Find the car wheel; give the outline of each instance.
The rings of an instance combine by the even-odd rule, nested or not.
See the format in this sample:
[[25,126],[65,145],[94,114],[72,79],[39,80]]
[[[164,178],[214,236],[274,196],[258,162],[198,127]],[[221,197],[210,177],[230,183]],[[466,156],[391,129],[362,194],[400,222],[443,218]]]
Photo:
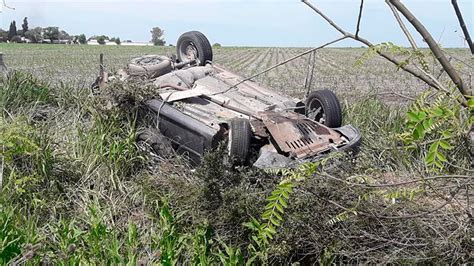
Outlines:
[[309,94],[306,101],[306,107],[305,111],[307,117],[328,127],[335,128],[340,127],[342,123],[342,113],[339,101],[336,96],[332,91],[328,90],[317,90],[319,91],[314,91]]
[[137,135],[137,139],[138,141],[142,141],[148,144],[153,150],[153,152],[159,156],[166,156],[171,155],[173,150],[170,141],[164,136],[160,133],[158,129],[146,129]]
[[228,153],[232,160],[238,164],[244,164],[247,160],[250,148],[251,137],[252,133],[250,123],[248,119],[236,118],[231,120],[229,124],[228,143]]
[[203,66],[209,61],[212,61],[213,55],[212,48],[209,41],[203,33],[196,31],[191,31],[183,34],[179,37],[177,44],[177,54],[179,61],[183,62],[185,61],[196,60],[198,65]]

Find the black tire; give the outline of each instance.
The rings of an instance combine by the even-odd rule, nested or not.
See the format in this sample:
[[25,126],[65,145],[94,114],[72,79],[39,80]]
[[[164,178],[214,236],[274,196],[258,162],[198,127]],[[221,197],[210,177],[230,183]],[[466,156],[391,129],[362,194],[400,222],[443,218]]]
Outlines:
[[173,70],[170,58],[163,56],[149,55],[147,56],[143,56],[138,58],[134,58],[128,66],[128,74],[134,76],[145,76],[150,79],[153,79],[163,75],[169,73]]
[[[335,128],[340,127],[342,123],[342,113],[339,101],[336,96],[332,91],[328,90],[317,90],[319,91],[314,91],[309,94],[306,101],[306,116],[328,127]],[[319,108],[319,112],[314,114]]]
[[209,41],[204,34],[198,31],[192,31],[182,34],[179,38],[177,44],[177,55],[180,62],[187,61],[194,58],[189,56],[188,49],[194,49],[195,54],[194,55],[195,59],[197,59],[197,65],[203,66],[209,61],[213,61],[213,55],[212,48]]
[[236,118],[231,120],[229,124],[228,153],[232,160],[238,164],[244,164],[247,160],[249,153],[252,133],[250,124],[249,120],[240,118]]

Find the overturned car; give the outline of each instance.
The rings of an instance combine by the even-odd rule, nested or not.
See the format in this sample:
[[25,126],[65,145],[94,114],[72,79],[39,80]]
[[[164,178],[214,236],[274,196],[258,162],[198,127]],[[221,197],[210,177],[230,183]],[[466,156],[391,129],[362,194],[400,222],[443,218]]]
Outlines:
[[[288,96],[281,95],[256,83],[249,79],[245,79],[212,62],[213,57],[212,48],[207,38],[201,32],[191,31],[181,35],[177,44],[177,56],[170,57],[149,55],[135,59],[124,69],[119,72],[115,79],[130,80],[137,76],[146,78],[156,89],[156,97],[143,103],[148,114],[142,119],[149,119],[153,127],[139,134],[139,139],[148,142],[158,154],[167,141],[179,153],[186,154],[194,163],[199,163],[204,153],[215,148],[221,143],[226,143],[228,154],[236,164],[250,164],[260,168],[273,168],[290,167],[302,162],[315,160],[334,151],[353,151],[357,149],[361,138],[359,131],[350,125],[341,126],[342,116],[340,104],[334,93],[329,90],[310,91],[305,102]],[[110,78],[102,73],[94,84],[98,87],[104,86]]]

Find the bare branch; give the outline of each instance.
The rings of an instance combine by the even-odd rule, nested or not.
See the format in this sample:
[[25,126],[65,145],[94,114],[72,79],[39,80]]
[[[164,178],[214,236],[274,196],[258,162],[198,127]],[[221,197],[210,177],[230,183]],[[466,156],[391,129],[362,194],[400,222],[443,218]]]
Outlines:
[[[9,8],[7,9],[15,10],[15,8],[13,7],[11,7],[7,5],[5,0],[3,0],[3,3],[2,3],[4,7]],[[2,8],[0,8],[0,12],[2,12]]]
[[417,50],[418,48],[416,43],[414,39],[406,27],[401,18],[399,15],[398,11],[395,8],[390,2],[389,0],[386,0],[386,2],[392,11],[400,27],[406,36],[411,45],[414,50]]
[[388,0],[414,27],[417,30],[427,43],[437,60],[438,60],[458,89],[464,96],[466,99],[470,93],[457,72],[453,67],[448,60],[444,55],[441,49],[428,31],[418,19],[398,0]]
[[457,0],[453,0],[451,1],[457,17],[459,21],[461,28],[464,34],[466,40],[470,48],[472,54],[474,55],[474,45],[472,41],[466,25],[462,16],[462,14],[457,3]]
[[[397,216],[386,216],[384,215],[367,213],[362,211],[356,211],[358,215],[374,218],[381,219],[411,219],[415,218],[428,216],[440,210],[452,202],[456,194],[460,188],[458,188],[452,195],[447,198],[443,203],[432,209],[427,211],[414,214],[405,215]],[[352,212],[355,211],[351,208],[346,207],[336,202],[326,198],[322,197],[313,191],[307,190],[305,191],[309,193],[324,201],[329,203],[345,211]]]
[[357,24],[355,37],[357,38],[360,30],[360,26],[362,15],[363,8],[364,2],[364,0],[361,0],[360,8],[358,18]]
[[[409,65],[404,64],[391,55],[379,50],[375,50],[378,54],[402,69],[411,74],[417,78],[423,81],[431,87],[436,89],[441,90],[436,83],[432,82],[430,78]],[[333,27],[343,35],[347,37],[362,43],[370,48],[376,46],[368,40],[350,33],[346,31],[340,27],[333,21],[307,0],[302,0],[302,2],[308,6],[325,20]]]
[[473,177],[469,175],[443,175],[427,177],[416,179],[398,183],[386,184],[370,184],[356,183],[349,181],[345,179],[338,178],[334,176],[327,173],[322,173],[321,176],[347,184],[353,186],[369,188],[384,188],[402,186],[410,184],[424,182],[431,181],[439,179],[469,179]]

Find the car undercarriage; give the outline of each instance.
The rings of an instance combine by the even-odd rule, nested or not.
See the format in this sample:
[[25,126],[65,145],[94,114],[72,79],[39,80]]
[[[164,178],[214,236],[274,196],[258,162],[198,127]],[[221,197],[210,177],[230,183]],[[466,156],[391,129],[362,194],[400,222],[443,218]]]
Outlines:
[[[145,80],[155,88],[156,96],[143,102],[147,115],[145,117],[152,126],[139,136],[140,140],[150,143],[152,147],[158,147],[165,137],[178,153],[185,154],[195,163],[199,163],[205,152],[215,149],[221,143],[226,143],[228,154],[235,164],[250,165],[261,168],[274,168],[291,167],[306,161],[316,160],[334,151],[356,151],[361,139],[359,131],[351,125],[342,126],[342,114],[340,104],[335,94],[329,90],[321,90],[310,92],[304,102],[298,99],[280,94],[262,86],[250,79],[246,79],[212,62],[212,49],[206,37],[201,32],[192,31],[183,34],[177,42],[177,57],[150,55],[134,59],[127,67],[110,76],[102,72],[93,86],[100,89],[107,85],[110,80],[132,81],[136,79]],[[160,148],[154,148],[157,153]]]

